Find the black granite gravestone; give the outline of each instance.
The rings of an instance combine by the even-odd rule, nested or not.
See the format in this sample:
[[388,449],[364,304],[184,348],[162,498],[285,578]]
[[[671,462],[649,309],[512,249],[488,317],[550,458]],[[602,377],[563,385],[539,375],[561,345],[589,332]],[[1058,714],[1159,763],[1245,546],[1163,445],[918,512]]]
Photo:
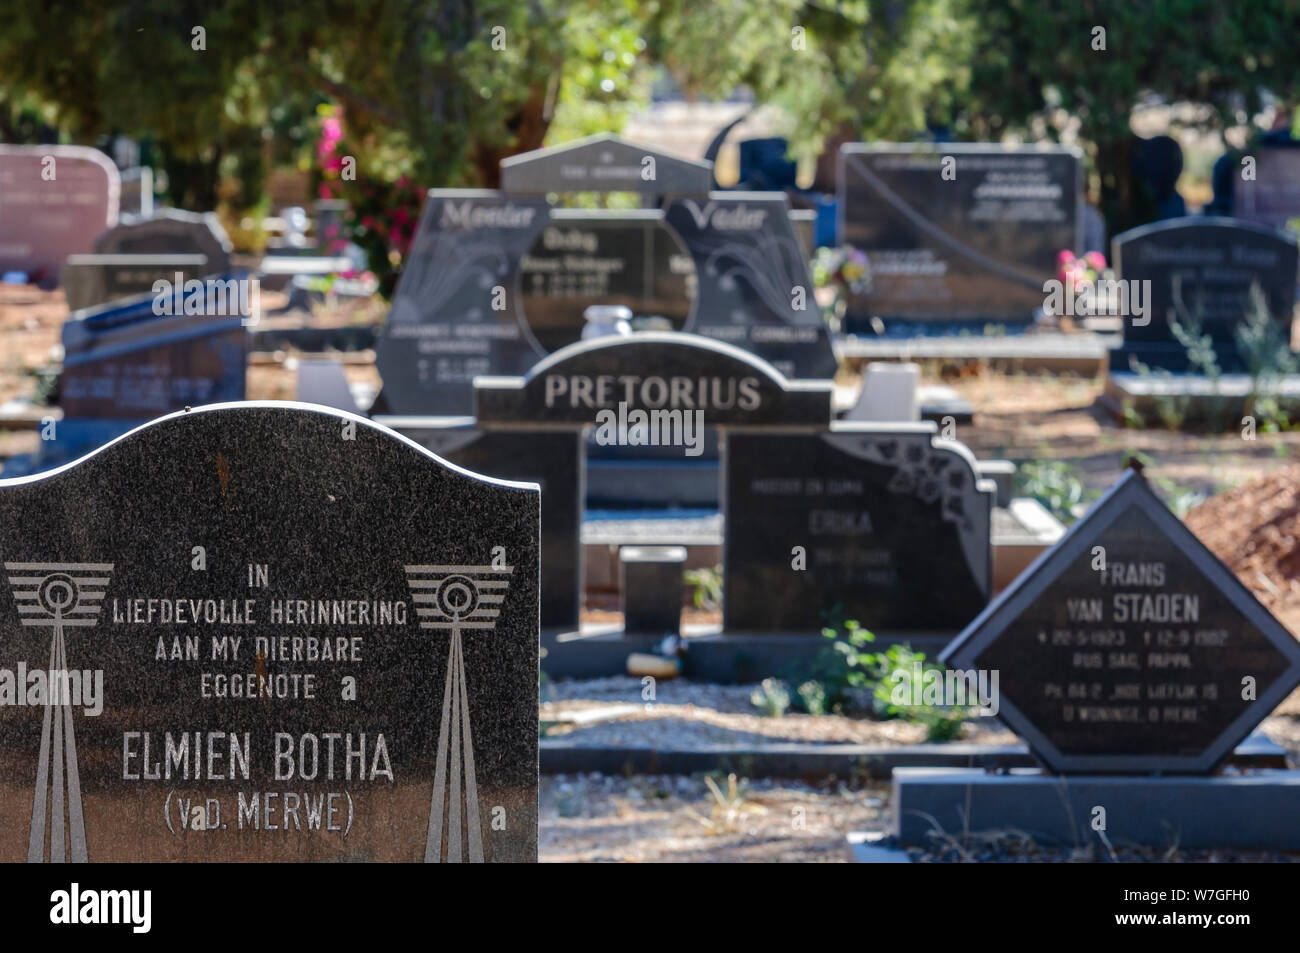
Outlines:
[[[471,382],[476,375],[523,374],[546,354],[581,338],[583,309],[594,304],[626,304],[641,318],[662,318],[678,329],[715,338],[755,352],[793,379],[830,378],[837,367],[824,321],[814,299],[811,276],[789,218],[789,205],[783,193],[708,193],[709,166],[602,137],[578,145],[516,156],[503,163],[504,191],[430,190],[377,350],[376,361],[385,385],[380,405],[386,413],[464,415],[471,409]],[[665,208],[600,213],[553,208],[544,193],[629,190],[665,197]],[[651,184],[627,173],[650,159],[660,177]]]
[[1082,251],[1082,157],[1077,149],[946,143],[932,145],[851,143],[842,145],[839,156],[839,241],[869,255],[869,273],[863,293],[850,295],[846,330],[861,331],[870,319],[1028,321],[1044,303],[1043,282],[1055,276],[1057,255],[1061,250]]
[[474,427],[472,418],[385,418],[384,422],[444,459],[477,473],[487,474],[503,479],[538,483],[542,491],[541,514],[543,530],[541,548],[541,626],[574,629],[579,625],[583,564],[580,534],[584,494],[583,448],[581,433],[540,433],[508,430],[486,431]]
[[711,427],[748,426],[826,427],[831,417],[831,382],[786,380],[774,367],[746,350],[705,337],[669,332],[640,332],[630,335],[599,338],[572,345],[541,361],[522,377],[480,377],[474,381],[475,417],[481,426],[504,427],[511,426],[577,428],[598,424],[601,413],[615,414],[614,421],[628,423],[627,413],[676,414],[667,422],[678,428],[691,425],[686,416],[698,412],[702,423]]
[[130,217],[97,237],[93,249],[97,254],[198,254],[206,257],[209,274],[223,274],[229,271],[233,245],[214,213],[197,213],[167,208],[148,218]]
[[715,192],[701,198],[677,198],[666,209],[666,222],[680,235],[695,261],[698,277],[698,298],[694,316],[684,330],[750,350],[792,379],[827,379],[833,377],[838,367],[817,302],[807,259],[791,224],[789,203],[783,193]]
[[624,305],[641,318],[653,316],[666,320],[674,330],[680,330],[691,316],[696,296],[695,265],[679,237],[665,225],[659,211],[575,212],[556,210],[521,261],[520,274],[523,307],[531,333],[544,350],[551,352],[582,339],[585,309],[594,305]]
[[838,423],[824,433],[728,432],[726,442],[724,569],[724,629],[729,632],[812,632],[852,619],[875,632],[939,634],[961,630],[988,603],[992,579],[990,524],[995,489],[977,477],[974,456],[960,443],[935,438],[935,425],[865,425]]
[[626,142],[611,134],[599,134],[575,141],[506,158],[501,163],[502,189],[508,193],[544,195],[550,193],[584,192],[634,192],[647,195],[698,194],[709,191],[712,183],[712,164],[665,154]]
[[5,577],[0,602],[0,779],[0,858],[8,861],[532,861],[537,857],[538,493],[535,487],[486,479],[443,463],[406,439],[360,418],[299,404],[255,403],[209,407],[156,420],[54,475],[0,483],[0,541]]
[[999,672],[999,716],[1056,772],[1210,772],[1300,681],[1300,644],[1165,506],[1140,474],[1130,471],[945,650],[941,658],[953,669]]
[[[59,398],[65,417],[139,421],[197,404],[243,399],[245,391],[245,367],[248,348],[244,314],[156,314],[154,296],[146,295],[104,307],[77,312],[64,323],[62,339],[65,352]],[[170,301],[183,301],[183,289],[175,289]]]
[[1289,346],[1297,276],[1297,243],[1294,235],[1268,227],[1234,219],[1194,216],[1159,222],[1127,231],[1113,239],[1113,263],[1122,282],[1150,282],[1149,294],[1143,291],[1146,313],[1125,318],[1123,346],[1110,352],[1110,368],[1115,371],[1131,371],[1133,361],[1172,372],[1192,371],[1186,348],[1171,330],[1171,319],[1186,327],[1199,324],[1201,334],[1209,334],[1221,372],[1247,371],[1235,334],[1245,324],[1251,307],[1251,285],[1256,283],[1265,295],[1269,312],[1277,322],[1280,340]]

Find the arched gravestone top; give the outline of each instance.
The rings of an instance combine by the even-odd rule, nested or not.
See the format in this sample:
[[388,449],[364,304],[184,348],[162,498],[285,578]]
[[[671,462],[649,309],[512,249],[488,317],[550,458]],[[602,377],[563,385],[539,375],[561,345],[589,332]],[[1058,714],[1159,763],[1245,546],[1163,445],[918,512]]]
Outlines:
[[60,145],[0,145],[0,272],[14,269],[56,277],[68,255],[90,252],[94,237],[118,221],[120,193],[120,174],[109,158],[98,150],[82,146]]
[[[1051,770],[1058,772],[1209,773],[1300,681],[1300,644],[1164,505],[1141,475],[1132,471],[1124,475],[1054,547],[1043,554],[945,649],[940,658],[952,669],[999,672],[999,715]],[[1242,699],[1245,678],[1254,679],[1256,700]]]
[[674,194],[706,194],[712,187],[712,163],[684,158],[630,143],[612,134],[599,134],[561,145],[532,151],[504,159],[501,164],[502,190],[516,194],[541,194],[586,191],[604,192],[624,191],[655,195]]
[[215,213],[199,213],[167,208],[150,217],[129,216],[96,238],[94,248],[98,254],[200,254],[207,257],[207,274],[223,274],[229,270],[233,245]]
[[1188,317],[1200,321],[1202,334],[1209,335],[1221,370],[1231,372],[1248,371],[1248,362],[1239,350],[1236,333],[1247,321],[1252,307],[1250,285],[1259,283],[1283,344],[1289,344],[1296,290],[1298,252],[1296,235],[1254,222],[1225,217],[1186,216],[1141,226],[1114,237],[1111,256],[1119,278],[1125,283],[1150,281],[1149,293],[1144,293],[1147,320],[1125,319],[1123,347],[1111,352],[1111,370],[1131,371],[1130,358],[1174,372],[1191,371],[1186,349],[1171,332],[1170,315],[1180,316],[1174,294],[1175,280],[1179,283],[1183,307]]
[[564,348],[535,365],[525,377],[478,377],[474,382],[475,416],[480,426],[538,426],[579,427],[593,423],[601,410],[686,411],[701,410],[705,425],[733,427],[828,428],[832,414],[830,381],[791,381],[769,364],[748,351],[703,336],[664,332],[641,332],[584,341]]
[[[0,860],[83,859],[98,861],[534,860],[536,856],[539,493],[536,486],[482,477],[447,463],[406,438],[354,415],[306,404],[261,402],[215,405],[156,419],[70,465],[37,477],[0,482],[0,753],[0,813],[24,833],[0,841]],[[54,732],[45,705],[15,705],[14,672],[42,669],[102,670],[102,712],[57,706]],[[220,806],[200,835],[189,822],[209,798]],[[45,811],[45,793],[69,810]]]

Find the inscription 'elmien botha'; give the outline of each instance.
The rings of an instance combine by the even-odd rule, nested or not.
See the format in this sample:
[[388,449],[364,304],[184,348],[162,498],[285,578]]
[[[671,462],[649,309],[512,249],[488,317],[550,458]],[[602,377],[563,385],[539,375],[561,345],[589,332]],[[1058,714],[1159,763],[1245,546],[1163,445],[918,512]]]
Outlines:
[[360,418],[302,404],[215,405],[158,419],[59,472],[0,484],[0,544],[7,583],[0,606],[0,815],[25,821],[23,841],[0,839],[0,861],[340,860],[513,861],[536,859],[539,494],[535,486],[486,479],[453,467],[409,441]]

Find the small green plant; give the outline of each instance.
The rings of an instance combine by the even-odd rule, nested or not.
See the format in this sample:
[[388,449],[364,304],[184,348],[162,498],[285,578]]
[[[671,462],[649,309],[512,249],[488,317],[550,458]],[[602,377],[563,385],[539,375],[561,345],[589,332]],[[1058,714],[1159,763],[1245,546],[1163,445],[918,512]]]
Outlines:
[[[970,713],[968,708],[930,704],[911,696],[904,700],[898,698],[896,692],[900,678],[913,679],[919,674],[945,672],[943,666],[927,661],[924,654],[903,645],[892,645],[882,651],[872,650],[875,635],[851,620],[844,623],[843,632],[828,628],[823,630],[822,635],[831,641],[831,652],[822,668],[822,705],[831,700],[838,703],[855,691],[867,694],[876,717],[901,719],[924,727],[928,741],[946,741],[956,736]],[[803,683],[800,687],[800,696],[808,707]]]
[[717,835],[741,832],[747,816],[767,813],[767,808],[762,805],[748,802],[747,787],[739,783],[735,773],[727,775],[727,787],[725,792],[711,776],[705,776],[704,780],[710,794],[710,811],[707,817],[692,808],[687,808],[685,812],[703,826],[710,835]]
[[751,703],[762,711],[766,716],[776,718],[782,717],[789,707],[791,700],[789,691],[784,682],[778,679],[769,677],[765,679],[751,692]]
[[691,591],[692,604],[698,610],[717,610],[722,604],[722,566],[706,567],[685,570],[683,574],[684,581]]
[[1088,491],[1079,475],[1080,471],[1075,465],[1063,460],[1043,460],[1022,462],[1017,468],[1015,478],[1015,496],[1034,498],[1055,517],[1067,526],[1076,519],[1076,508],[1082,503],[1088,502],[1095,494]]
[[1272,433],[1291,428],[1292,423],[1279,394],[1280,379],[1297,371],[1298,362],[1281,327],[1271,314],[1266,296],[1256,282],[1250,289],[1251,306],[1245,321],[1235,329],[1234,336],[1251,381],[1249,394],[1243,411],[1245,415],[1255,417],[1258,431]]
[[820,716],[827,714],[827,701],[825,685],[813,678],[800,684],[796,690],[804,709],[809,715]]
[[[939,664],[927,661],[924,653],[914,651],[903,645],[892,645],[879,655],[876,664],[876,679],[872,687],[873,703],[878,714],[885,717],[902,719],[925,727],[927,741],[935,742],[950,741],[959,734],[963,723],[971,712],[967,707],[937,705],[923,701],[923,693],[906,690],[919,678],[936,677],[943,679],[946,669]],[[900,682],[904,688],[900,693]]]

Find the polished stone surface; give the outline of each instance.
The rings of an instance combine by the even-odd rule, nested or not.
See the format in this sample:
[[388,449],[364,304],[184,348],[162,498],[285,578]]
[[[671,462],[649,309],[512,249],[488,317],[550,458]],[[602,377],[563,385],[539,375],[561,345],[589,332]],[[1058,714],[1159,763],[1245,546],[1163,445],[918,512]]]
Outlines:
[[626,142],[611,134],[599,134],[575,141],[506,158],[501,164],[502,188],[512,193],[537,194],[576,192],[632,192],[655,195],[708,192],[712,185],[712,163],[671,155]]
[[[490,481],[442,463],[414,444],[361,418],[295,404],[258,403],[209,407],[156,420],[64,470],[29,480],[0,482],[0,548],[5,564],[0,593],[0,816],[0,858],[111,861],[417,861],[432,859],[534,860],[537,852],[538,494],[534,487]],[[34,669],[102,671],[102,691],[91,705],[18,705],[13,687],[19,667],[29,682]]]
[[1164,505],[1141,475],[1131,470],[943,652],[949,668],[999,673],[999,716],[1056,772],[1210,772],[1300,681],[1300,644]]
[[428,419],[421,422],[393,422],[394,428],[445,459],[474,472],[495,478],[538,483],[542,492],[541,515],[541,625],[548,627],[577,627],[579,619],[583,573],[583,550],[579,540],[583,509],[584,475],[580,434],[559,432],[537,433],[513,431],[486,432],[465,421]]
[[[935,145],[850,143],[842,146],[839,156],[840,241],[869,254],[870,272],[863,294],[850,295],[847,331],[859,334],[872,316],[918,320],[976,319],[1028,321],[1044,303],[1043,281],[1055,277],[1057,254],[1064,249],[1082,251],[1082,154],[1076,149],[945,143]],[[951,159],[951,177],[944,176],[946,159]]]
[[248,343],[244,319],[238,315],[155,315],[153,295],[147,295],[75,313],[64,324],[62,338],[65,354],[60,381],[59,402],[67,419],[144,420],[189,406],[244,398]]
[[492,377],[475,380],[475,418],[484,426],[523,424],[573,428],[598,423],[598,413],[624,411],[698,413],[701,424],[711,426],[787,426],[825,427],[831,419],[831,381],[791,381],[747,351],[705,337],[667,332],[639,332],[633,335],[598,338],[569,346],[532,368],[525,377]]
[[1133,371],[1132,360],[1171,372],[1194,371],[1185,348],[1171,330],[1171,318],[1184,325],[1199,323],[1201,333],[1210,336],[1221,372],[1250,371],[1248,358],[1240,351],[1237,334],[1251,312],[1251,284],[1257,284],[1264,294],[1282,346],[1289,347],[1297,278],[1297,237],[1272,228],[1234,219],[1193,216],[1138,227],[1113,238],[1113,263],[1120,280],[1150,282],[1149,314],[1123,321],[1123,345],[1111,353],[1110,368],[1119,372]]
[[190,254],[138,254],[90,254],[69,256],[60,272],[60,280],[70,312],[150,292],[158,280],[181,284],[190,279],[208,275],[206,256]]
[[958,631],[983,609],[990,595],[992,567],[990,527],[995,485],[978,479],[973,456],[962,444],[936,439],[933,424],[893,425],[837,424],[829,434],[728,433],[726,452],[724,567],[724,629],[739,632],[805,632],[814,637],[822,628],[853,619],[871,631]]

